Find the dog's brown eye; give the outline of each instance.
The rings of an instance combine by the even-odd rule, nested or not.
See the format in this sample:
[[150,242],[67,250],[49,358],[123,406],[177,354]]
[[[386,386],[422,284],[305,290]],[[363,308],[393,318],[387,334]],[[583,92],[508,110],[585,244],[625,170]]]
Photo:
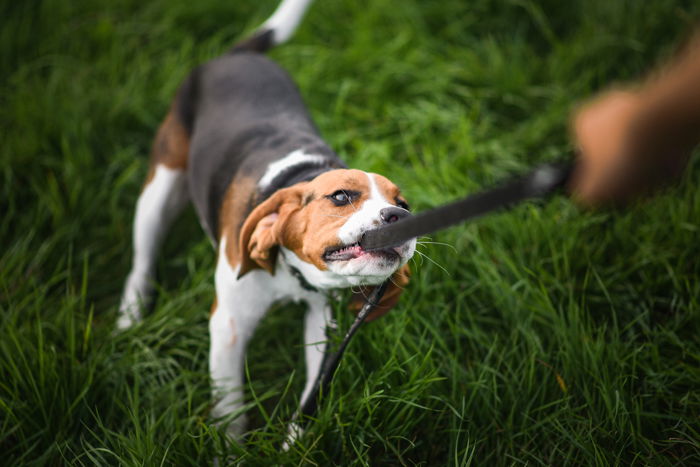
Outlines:
[[343,190],[339,190],[325,197],[329,199],[337,206],[343,206],[351,203],[353,199],[357,197],[359,193],[352,191]]
[[403,200],[399,199],[396,199],[396,203],[398,207],[405,209],[405,210],[410,211],[410,208],[407,202]]
[[345,204],[349,201],[349,197],[347,195],[344,191],[339,191],[331,195],[333,199],[333,200],[337,201],[337,202]]

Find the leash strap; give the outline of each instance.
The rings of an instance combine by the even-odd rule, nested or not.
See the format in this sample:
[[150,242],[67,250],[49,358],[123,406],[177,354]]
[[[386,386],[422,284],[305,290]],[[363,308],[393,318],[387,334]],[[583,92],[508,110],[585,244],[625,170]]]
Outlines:
[[375,288],[369,296],[365,304],[357,315],[355,320],[347,332],[335,353],[331,354],[327,353],[325,354],[321,369],[312,390],[303,404],[300,411],[305,417],[301,418],[300,423],[305,423],[308,417],[312,416],[316,412],[319,398],[322,393],[326,393],[329,386],[338,367],[343,354],[350,340],[372,310],[380,301],[388,285],[388,280]]
[[564,185],[568,180],[572,167],[569,163],[542,165],[526,175],[517,178],[503,185],[470,196],[464,199],[405,218],[391,224],[366,232],[360,242],[361,247],[366,250],[386,248],[397,246],[411,239],[446,228],[469,219],[475,218],[495,210],[500,209],[527,199],[544,197]]

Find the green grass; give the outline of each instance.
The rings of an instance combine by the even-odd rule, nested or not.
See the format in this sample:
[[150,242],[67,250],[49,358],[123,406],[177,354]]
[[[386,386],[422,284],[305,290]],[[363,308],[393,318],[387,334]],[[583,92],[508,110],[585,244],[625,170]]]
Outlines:
[[[277,308],[264,321],[248,354],[251,431],[244,445],[230,447],[210,421],[207,318],[213,295],[213,253],[190,211],[177,224],[159,264],[159,295],[155,308],[140,325],[122,335],[112,335],[120,291],[130,264],[130,232],[134,203],[146,172],[150,140],[179,82],[193,66],[221,53],[269,14],[277,2],[100,0],[4,2],[0,17],[0,463],[8,465],[200,465],[231,456],[247,464],[498,465],[687,465],[700,463],[700,164],[696,160],[679,187],[624,211],[584,212],[561,196],[541,205],[527,205],[437,234],[420,249],[431,260],[417,261],[412,282],[397,310],[359,331],[308,434],[287,454],[278,450],[302,384],[301,307]],[[315,3],[294,40],[270,54],[294,75],[324,136],[351,166],[387,174],[402,187],[416,211],[437,205],[567,152],[567,118],[576,104],[610,83],[634,79],[668,56],[700,14],[697,2],[600,0],[556,1],[509,0],[373,1],[338,0]],[[336,311],[341,330],[348,326],[352,316],[339,306]]]

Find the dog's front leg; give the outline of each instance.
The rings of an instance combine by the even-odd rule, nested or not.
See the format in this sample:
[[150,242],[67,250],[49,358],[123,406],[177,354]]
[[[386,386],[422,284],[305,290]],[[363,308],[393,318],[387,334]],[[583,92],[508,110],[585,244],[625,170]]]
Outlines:
[[[332,325],[331,310],[326,297],[320,294],[315,294],[306,300],[308,304],[308,310],[305,316],[304,331],[306,374],[306,383],[300,399],[300,407],[304,406],[313,389],[321,369],[327,345],[327,328]],[[282,449],[287,450],[291,444],[303,434],[303,430],[296,420],[301,414],[297,413],[288,428],[288,435]]]
[[306,383],[300,399],[301,405],[304,405],[312,390],[317,379],[325,353],[327,345],[327,337],[326,332],[329,325],[331,325],[331,310],[326,298],[327,297],[320,295],[311,299],[307,300],[309,308],[305,316],[304,331],[305,358],[306,366]]
[[[262,270],[256,270],[246,274],[242,279],[237,279],[237,270],[231,267],[225,253],[225,239],[220,246],[220,252],[215,275],[217,301],[214,306],[209,325],[210,333],[210,367],[213,395],[215,403],[212,414],[222,426],[227,426],[228,433],[235,439],[241,438],[246,426],[246,415],[241,413],[244,403],[245,352],[249,341],[259,322],[273,302],[273,294],[269,289],[271,275]],[[236,419],[223,418],[230,415]]]

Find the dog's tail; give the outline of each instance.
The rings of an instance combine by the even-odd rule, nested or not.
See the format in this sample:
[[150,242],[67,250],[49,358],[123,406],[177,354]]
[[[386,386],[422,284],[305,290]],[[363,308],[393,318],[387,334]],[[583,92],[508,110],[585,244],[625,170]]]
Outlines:
[[287,41],[293,35],[310,4],[312,0],[283,0],[271,17],[266,20],[252,35],[236,44],[231,50],[232,53],[242,51],[246,51],[263,53],[271,48]]

